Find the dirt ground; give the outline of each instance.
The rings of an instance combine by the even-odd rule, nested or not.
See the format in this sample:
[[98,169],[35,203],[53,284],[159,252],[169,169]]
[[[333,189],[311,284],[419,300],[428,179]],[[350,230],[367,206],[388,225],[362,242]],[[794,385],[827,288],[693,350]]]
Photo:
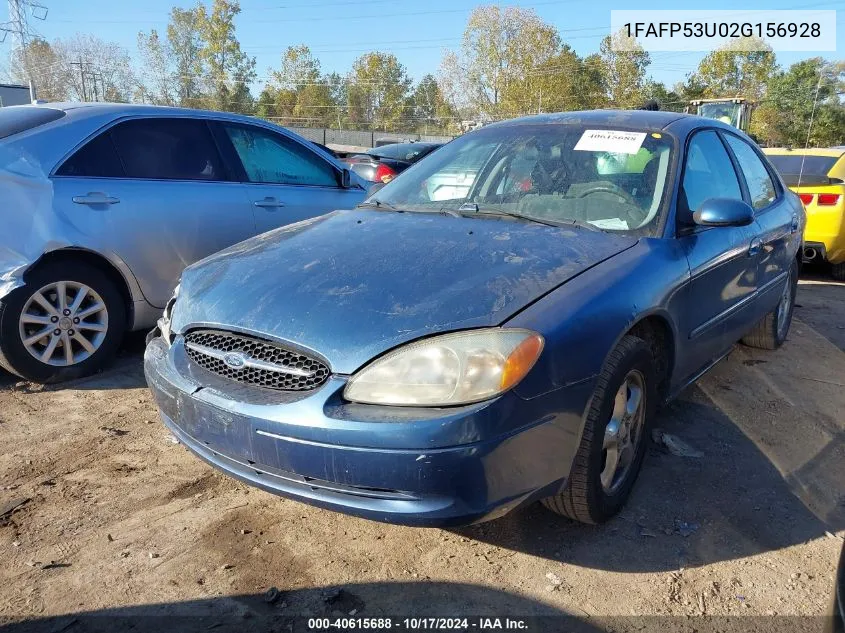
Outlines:
[[[761,616],[760,630],[773,630],[789,616],[821,616],[829,609],[835,564],[845,536],[845,286],[819,274],[802,280],[792,332],[782,351],[766,352],[740,347],[660,415],[656,425],[695,448],[702,456],[679,458],[653,442],[633,497],[621,515],[600,528],[577,525],[534,506],[488,524],[452,531],[397,527],[351,518],[266,494],[220,475],[173,442],[158,418],[141,372],[142,335],[129,339],[116,366],[101,375],[68,385],[44,388],[0,374],[0,514],[13,503],[21,506],[0,518],[0,631],[81,631],[83,613],[106,616],[110,630],[137,625],[130,618],[167,614],[189,616],[205,630],[221,630],[224,622],[238,621],[237,630],[262,630],[274,618],[298,615],[422,616],[568,614],[581,623],[604,623],[603,616],[618,616],[616,630],[645,628],[633,616],[683,616],[664,620],[698,623],[687,616]],[[823,624],[819,617],[791,619],[814,631]]]

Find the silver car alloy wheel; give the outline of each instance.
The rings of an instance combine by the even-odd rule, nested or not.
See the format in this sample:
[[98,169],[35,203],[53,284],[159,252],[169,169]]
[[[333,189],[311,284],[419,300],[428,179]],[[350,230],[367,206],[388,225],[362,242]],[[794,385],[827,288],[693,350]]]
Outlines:
[[90,287],[74,281],[59,281],[45,285],[30,296],[19,317],[19,329],[21,340],[29,353],[40,362],[53,366],[71,366],[82,362],[93,355],[103,343],[108,330],[108,311],[102,297]]
[[779,339],[784,339],[786,335],[786,329],[791,306],[793,299],[793,274],[791,269],[787,275],[786,284],[779,303],[777,315],[777,334]]
[[619,489],[625,480],[631,467],[634,462],[645,420],[645,380],[641,372],[632,369],[626,376],[615,395],[612,413],[605,430],[603,445],[603,466],[600,476],[602,487],[606,493],[613,494]]

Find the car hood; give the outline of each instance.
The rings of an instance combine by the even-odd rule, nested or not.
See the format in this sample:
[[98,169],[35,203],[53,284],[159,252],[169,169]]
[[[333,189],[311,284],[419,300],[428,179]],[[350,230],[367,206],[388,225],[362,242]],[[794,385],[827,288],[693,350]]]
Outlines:
[[437,214],[358,210],[336,212],[275,230],[245,241],[188,267],[182,277],[180,296],[172,313],[172,331],[180,333],[204,324],[292,342],[325,357],[335,373],[351,373],[374,357],[402,343],[434,333],[501,324],[530,303],[582,271],[633,245],[637,239],[580,228],[564,228],[493,218],[459,218]]

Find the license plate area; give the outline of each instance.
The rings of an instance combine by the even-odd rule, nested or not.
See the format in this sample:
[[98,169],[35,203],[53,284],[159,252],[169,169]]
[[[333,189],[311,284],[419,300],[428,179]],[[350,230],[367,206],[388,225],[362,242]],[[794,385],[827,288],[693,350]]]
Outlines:
[[238,459],[252,461],[254,453],[252,443],[254,434],[251,423],[246,419],[179,392],[176,402],[178,425],[191,437],[217,452]]

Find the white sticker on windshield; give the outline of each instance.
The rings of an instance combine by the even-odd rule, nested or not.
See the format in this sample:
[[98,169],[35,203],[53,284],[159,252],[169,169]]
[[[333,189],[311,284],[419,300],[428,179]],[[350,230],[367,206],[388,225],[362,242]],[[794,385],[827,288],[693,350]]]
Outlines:
[[646,132],[635,132],[604,130],[585,130],[574,149],[578,151],[602,151],[625,154],[636,154],[640,148],[646,136]]

